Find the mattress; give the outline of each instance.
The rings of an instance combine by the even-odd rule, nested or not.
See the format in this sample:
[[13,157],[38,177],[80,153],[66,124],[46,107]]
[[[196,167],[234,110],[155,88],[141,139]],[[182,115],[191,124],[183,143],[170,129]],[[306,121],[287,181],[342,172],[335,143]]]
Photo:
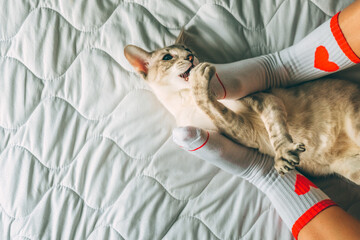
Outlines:
[[[137,76],[122,54],[125,45],[134,44],[149,50],[172,44],[183,26],[191,38],[194,49],[205,60],[218,63],[230,62],[276,51],[292,45],[352,1],[290,0],[223,0],[122,0],[64,0],[60,1],[44,0],[25,1],[21,0],[2,0],[0,13],[0,239],[236,239],[289,240],[293,238],[267,198],[252,185],[196,158],[178,147],[172,142],[171,133],[176,121],[158,101],[147,84]],[[339,178],[314,179],[341,206],[355,216],[360,216],[360,203],[359,188]],[[339,75],[353,80],[360,74],[359,68],[353,68]]]

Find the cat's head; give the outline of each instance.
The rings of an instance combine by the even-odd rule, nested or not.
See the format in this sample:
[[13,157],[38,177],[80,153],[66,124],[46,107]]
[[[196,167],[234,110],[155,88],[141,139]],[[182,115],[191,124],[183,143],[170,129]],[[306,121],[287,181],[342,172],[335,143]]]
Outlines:
[[188,48],[184,45],[177,42],[173,45],[169,46],[150,52],[133,45],[127,45],[124,50],[125,57],[134,68],[138,74],[150,84],[154,88],[159,86],[164,87],[168,87],[175,92],[189,87],[189,82],[188,82],[191,69],[199,63],[198,59],[195,55],[193,51]]

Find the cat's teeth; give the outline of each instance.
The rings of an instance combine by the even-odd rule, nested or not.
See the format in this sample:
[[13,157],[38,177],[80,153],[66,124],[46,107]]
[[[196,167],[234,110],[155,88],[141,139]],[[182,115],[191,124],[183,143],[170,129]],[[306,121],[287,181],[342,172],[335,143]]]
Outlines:
[[183,77],[185,81],[188,81],[190,73],[190,70],[194,67],[190,67],[187,71],[179,75],[182,79]]

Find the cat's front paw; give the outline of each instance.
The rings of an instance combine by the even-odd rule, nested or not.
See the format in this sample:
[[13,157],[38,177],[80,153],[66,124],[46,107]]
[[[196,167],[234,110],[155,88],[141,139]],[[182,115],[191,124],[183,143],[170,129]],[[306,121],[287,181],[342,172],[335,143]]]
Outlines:
[[306,150],[304,144],[302,143],[287,143],[289,144],[285,144],[278,149],[275,154],[275,164],[274,166],[277,171],[280,175],[283,175],[288,172],[294,169],[298,164],[299,166],[300,160],[299,155]]
[[201,63],[196,66],[195,68],[191,70],[189,80],[191,87],[191,89],[196,100],[203,100],[207,99],[212,96],[212,94],[209,89],[209,84],[211,79],[215,73],[216,71],[215,67],[209,63],[204,62],[206,63]]

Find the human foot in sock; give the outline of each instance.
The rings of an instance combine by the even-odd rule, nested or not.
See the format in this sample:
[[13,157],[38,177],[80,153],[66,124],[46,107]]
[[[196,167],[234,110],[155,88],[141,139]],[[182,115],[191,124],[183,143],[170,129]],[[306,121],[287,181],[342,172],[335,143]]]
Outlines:
[[284,176],[280,176],[273,167],[273,159],[254,150],[238,145],[216,132],[209,132],[198,128],[190,127],[182,127],[173,129],[173,141],[192,154],[232,174],[243,178],[249,181],[266,194],[283,220],[296,238],[303,227],[320,212],[329,207],[335,205],[326,195],[305,177],[295,170],[290,172]]
[[[218,99],[237,99],[245,96],[251,93],[275,87],[282,87],[292,85],[322,77],[331,73],[345,69],[354,65],[360,63],[360,59],[352,49],[348,43],[339,25],[339,13],[321,25],[299,42],[294,45],[279,52],[232,63],[224,64],[214,64],[217,70],[217,74],[213,76],[210,83],[210,87]],[[350,34],[358,34],[357,39],[360,39],[360,35],[359,31],[354,31]]]

